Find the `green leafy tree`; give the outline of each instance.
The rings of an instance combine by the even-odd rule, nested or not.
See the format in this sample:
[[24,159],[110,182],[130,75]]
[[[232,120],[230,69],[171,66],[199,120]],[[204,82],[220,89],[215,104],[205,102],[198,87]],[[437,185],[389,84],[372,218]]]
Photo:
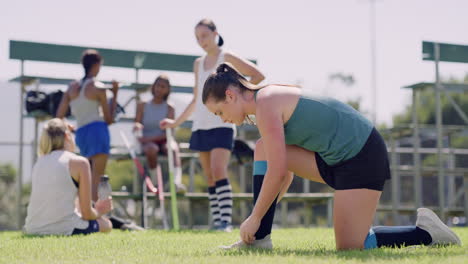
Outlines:
[[[436,103],[434,90],[430,89],[427,89],[419,92],[419,106],[417,110],[417,115],[419,123],[424,124],[435,124],[435,113]],[[441,94],[442,114],[443,125],[466,125],[466,124],[456,111],[444,93]],[[412,105],[408,105],[402,113],[396,115],[393,119],[395,125],[408,124],[412,122]],[[468,94],[464,93],[450,93],[453,100],[458,104],[465,114],[468,113]],[[462,81],[452,77],[447,78],[442,82],[453,83],[463,83],[468,84],[468,74],[466,74]]]
[[[421,124],[435,125],[435,115],[436,103],[434,90],[430,89],[419,91],[419,105],[417,112],[418,122]],[[465,126],[467,125],[456,111],[445,94],[443,92],[441,95],[442,119],[443,125],[452,125]],[[398,114],[393,118],[394,126],[412,124],[412,105],[408,105],[402,113]],[[465,114],[468,114],[468,93],[450,93],[452,98]],[[455,134],[450,137],[450,146],[456,148],[468,148],[468,137],[462,133],[458,134]],[[437,163],[437,155],[427,155],[422,162],[426,166],[435,166]],[[462,80],[454,78],[455,77],[444,78],[442,82],[447,83],[461,83],[468,84],[468,73]],[[468,161],[465,156],[457,156],[457,166],[468,167]]]
[[11,164],[0,164],[0,230],[13,229],[15,226],[14,212],[16,204],[15,199],[15,190],[14,186],[15,182],[16,171]]

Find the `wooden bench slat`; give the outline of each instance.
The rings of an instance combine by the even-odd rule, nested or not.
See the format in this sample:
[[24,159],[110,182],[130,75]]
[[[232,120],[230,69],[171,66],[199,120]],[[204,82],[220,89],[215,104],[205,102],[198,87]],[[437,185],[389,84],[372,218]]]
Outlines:
[[[294,201],[327,201],[333,198],[333,193],[288,193],[284,195],[283,200]],[[134,194],[127,192],[112,192],[113,199],[128,199],[141,200],[142,194]],[[200,193],[188,192],[183,195],[176,196],[181,199],[200,200],[208,200],[208,193]],[[233,193],[233,199],[238,201],[245,200],[253,200],[253,193]],[[148,199],[153,199],[156,197],[152,192],[147,194]],[[169,192],[165,192],[164,196],[169,199],[171,198]]]

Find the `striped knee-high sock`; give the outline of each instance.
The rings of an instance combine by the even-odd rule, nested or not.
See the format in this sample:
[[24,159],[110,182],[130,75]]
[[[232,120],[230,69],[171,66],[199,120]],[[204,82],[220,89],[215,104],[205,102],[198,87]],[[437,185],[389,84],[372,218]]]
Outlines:
[[221,224],[221,220],[220,213],[217,196],[216,191],[216,187],[212,186],[213,187],[208,187],[209,200],[210,210],[211,215],[213,224],[215,226],[217,226]]
[[230,184],[228,179],[223,179],[216,182],[216,192],[221,215],[221,220],[224,224],[225,223],[231,224],[232,220],[232,188]]

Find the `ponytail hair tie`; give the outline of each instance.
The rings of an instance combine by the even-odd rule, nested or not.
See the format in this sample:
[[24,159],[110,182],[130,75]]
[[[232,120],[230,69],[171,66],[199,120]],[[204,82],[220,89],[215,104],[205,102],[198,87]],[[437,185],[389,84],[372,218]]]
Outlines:
[[221,35],[218,34],[218,44],[216,44],[220,47],[223,46],[224,42],[223,37],[222,39]]
[[222,73],[229,72],[229,70],[230,70],[228,65],[225,63],[221,63],[217,68],[216,73],[218,74]]

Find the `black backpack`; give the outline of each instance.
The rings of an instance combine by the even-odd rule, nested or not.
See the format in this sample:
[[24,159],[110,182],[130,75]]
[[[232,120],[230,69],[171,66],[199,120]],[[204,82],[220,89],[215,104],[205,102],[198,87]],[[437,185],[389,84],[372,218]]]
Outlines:
[[[64,93],[60,90],[47,94],[41,91],[33,91],[35,90],[26,92],[26,109],[27,113],[38,112],[40,110],[41,114],[48,115],[55,117]],[[65,117],[72,115],[69,107]]]
[[[49,101],[49,105],[48,112],[51,116],[55,117],[59,106],[61,101],[64,94],[64,92],[60,90],[57,90],[57,91],[49,93],[48,95]],[[68,109],[65,115],[65,117],[69,117],[71,115],[71,111],[69,106]]]
[[27,91],[25,100],[26,102],[26,109],[27,113],[35,112],[40,111],[44,113],[45,114],[47,114],[49,110],[49,98],[46,93],[40,91],[36,91],[32,90],[33,91]]
[[237,139],[234,142],[234,147],[232,151],[232,153],[236,158],[239,164],[243,166],[243,162],[242,157],[249,159],[253,159],[254,155],[254,151],[248,144],[241,140]]

